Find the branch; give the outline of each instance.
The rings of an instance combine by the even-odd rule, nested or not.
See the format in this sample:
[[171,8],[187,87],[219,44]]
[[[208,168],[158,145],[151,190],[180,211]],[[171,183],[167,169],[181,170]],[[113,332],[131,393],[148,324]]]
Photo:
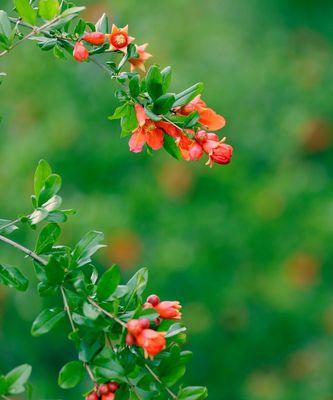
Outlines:
[[[39,256],[35,253],[27,248],[1,235],[0,236],[0,240],[19,250],[23,252],[29,256],[43,265],[47,265],[47,261]],[[103,308],[96,302],[90,297],[88,297],[87,301],[97,308],[101,312],[118,323],[123,327],[126,328],[126,324],[121,320]],[[172,399],[177,399],[177,396],[172,392],[170,388],[165,385],[154,371],[150,367],[146,362],[145,366],[148,371],[157,382],[163,386]],[[66,311],[73,331],[76,331],[75,325],[72,317],[65,292],[63,286],[60,286],[60,290],[63,298],[64,306],[65,311]],[[97,382],[96,381],[88,364],[85,364],[85,367],[89,375],[93,382]]]

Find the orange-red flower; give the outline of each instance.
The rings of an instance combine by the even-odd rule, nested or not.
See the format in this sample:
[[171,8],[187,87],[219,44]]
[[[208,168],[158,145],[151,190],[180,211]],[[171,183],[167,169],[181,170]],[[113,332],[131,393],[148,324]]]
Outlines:
[[73,54],[74,59],[80,62],[83,62],[87,60],[89,56],[89,53],[87,49],[82,43],[83,42],[77,42],[74,47]]
[[154,150],[159,150],[163,146],[164,140],[164,134],[163,130],[159,128],[158,123],[153,121],[148,118],[142,106],[137,104],[135,107],[136,113],[137,118],[139,125],[133,132],[131,138],[129,141],[130,152],[131,151],[135,153],[141,152],[144,145],[146,143]]
[[136,338],[137,345],[144,349],[144,353],[146,358],[150,357],[151,359],[162,351],[166,348],[166,341],[164,332],[158,332],[151,329],[144,329]]
[[104,44],[105,39],[106,35],[104,33],[98,32],[88,32],[87,34],[86,32],[82,38],[82,40],[83,40],[93,45],[100,45]]
[[136,49],[138,54],[138,58],[131,58],[128,60],[131,65],[131,69],[132,73],[135,69],[138,69],[144,72],[146,71],[144,63],[150,58],[153,56],[149,53],[145,51],[148,45],[148,43],[146,43],[142,45],[136,45]]
[[213,109],[209,108],[199,95],[188,104],[179,109],[179,113],[183,115],[188,115],[197,110],[199,114],[199,121],[203,126],[209,130],[214,131],[221,129],[225,126],[226,122],[224,117],[216,113]]
[[122,28],[118,28],[117,26],[113,24],[112,28],[111,33],[107,35],[109,39],[110,45],[110,50],[119,50],[125,53],[127,53],[127,47],[132,41],[133,43],[134,38],[128,35],[128,25]]
[[164,319],[177,320],[181,319],[181,315],[182,315],[180,311],[181,307],[179,301],[163,301],[153,308],[159,313],[160,317]]
[[214,133],[208,133],[202,130],[196,134],[196,139],[202,146],[205,152],[208,154],[209,158],[207,165],[212,166],[214,162],[220,164],[227,164],[230,162],[233,152],[233,146],[224,143],[225,139],[220,140],[218,136]]

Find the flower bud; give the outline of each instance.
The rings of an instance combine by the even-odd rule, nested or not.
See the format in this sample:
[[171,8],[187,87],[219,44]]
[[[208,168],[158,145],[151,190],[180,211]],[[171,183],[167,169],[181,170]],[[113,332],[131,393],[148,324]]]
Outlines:
[[112,392],[116,392],[119,388],[119,384],[116,382],[110,382],[109,384],[108,382],[109,391]]
[[126,336],[126,344],[129,346],[133,346],[135,343],[135,339],[133,335],[129,333]]
[[159,314],[161,318],[166,319],[177,320],[181,319],[181,311],[180,313],[181,306],[179,302],[177,301],[163,301],[156,306],[155,309]]
[[106,37],[104,33],[98,32],[88,32],[87,34],[86,32],[82,38],[82,40],[83,40],[93,45],[103,45]]
[[99,388],[99,394],[102,395],[108,394],[110,390],[109,389],[108,384],[102,384]]
[[103,395],[102,396],[102,400],[111,400],[115,399],[115,394],[111,392],[107,393],[109,394]]
[[160,300],[158,296],[154,294],[152,295],[151,295],[147,298],[147,302],[151,304],[154,307],[159,304]]
[[129,321],[128,321],[126,326],[129,333],[135,336],[136,336],[142,332],[143,328],[140,321],[136,319],[134,319]]
[[146,318],[140,318],[139,321],[141,325],[142,329],[148,329],[150,326],[150,321]]
[[202,156],[203,154],[203,150],[202,146],[198,143],[196,142],[190,147],[189,152],[189,156],[190,160],[195,161],[199,160]]
[[229,145],[224,143],[220,143],[218,147],[214,149],[214,150],[211,156],[211,160],[216,163],[221,164],[227,164],[230,162],[233,152],[233,147]]
[[83,62],[87,60],[89,56],[89,53],[85,46],[81,43],[83,42],[77,42],[74,47],[73,54],[74,59],[78,61],[79,62]]
[[154,321],[154,323],[157,327],[158,326],[161,324],[161,319],[160,318],[156,318]]
[[86,400],[99,400],[99,398],[98,394],[94,391],[92,392],[87,396],[86,395]]

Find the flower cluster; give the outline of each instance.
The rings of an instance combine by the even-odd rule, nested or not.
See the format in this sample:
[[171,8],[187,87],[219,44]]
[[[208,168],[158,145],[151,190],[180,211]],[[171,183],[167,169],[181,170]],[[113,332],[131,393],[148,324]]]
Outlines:
[[119,384],[116,382],[113,381],[105,383],[98,385],[86,396],[86,400],[114,400],[116,397],[116,392],[119,388]]
[[[130,346],[135,345],[141,347],[144,351],[145,358],[150,358],[152,359],[158,354],[166,348],[166,341],[165,337],[166,333],[151,329],[151,324],[148,318],[141,318],[128,321],[126,326],[128,332],[126,338],[126,344]],[[154,321],[155,328],[162,323],[160,319],[171,320],[181,320],[181,315],[180,310],[182,305],[177,301],[163,301],[162,303],[157,295],[150,295],[147,299],[143,306],[144,309],[153,309],[160,315]]]
[[[185,129],[166,118],[160,120],[149,116],[145,110],[144,105],[139,99],[134,99],[137,127],[133,129],[129,143],[130,151],[137,153],[141,152],[144,146],[156,151],[162,148],[165,142],[165,134],[173,138],[182,158],[188,161],[196,161],[201,159],[205,153],[208,157],[207,165],[211,166],[215,163],[220,164],[229,164],[233,151],[232,146],[225,143],[225,138],[220,139],[214,132],[224,128],[226,124],[225,118],[206,105],[199,94],[186,104],[182,106],[174,107],[170,102],[170,117],[181,117],[196,116],[198,125],[196,130],[192,128]],[[129,46],[135,39],[128,34],[128,26],[120,28],[113,24],[111,33],[93,32],[85,32],[80,40],[74,46],[73,56],[78,62],[87,61],[90,54],[87,48],[83,45],[82,40],[93,46],[103,46],[106,42],[109,47],[107,51],[118,51],[127,54]],[[135,56],[127,58],[133,72],[137,69],[145,72],[145,63],[151,56],[146,50],[148,44],[135,45]]]

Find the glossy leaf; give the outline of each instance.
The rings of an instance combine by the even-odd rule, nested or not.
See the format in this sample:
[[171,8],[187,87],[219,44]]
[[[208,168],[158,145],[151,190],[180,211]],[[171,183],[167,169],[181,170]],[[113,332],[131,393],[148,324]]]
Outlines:
[[58,0],[40,0],[39,2],[39,6],[38,11],[40,16],[45,19],[47,20],[51,20],[59,14],[60,9],[60,5]]
[[22,18],[25,21],[31,24],[31,25],[35,25],[37,14],[36,16],[36,12],[31,5],[29,1],[30,0],[14,0],[14,4],[18,13]]
[[1,266],[0,264],[0,283],[1,283],[9,287],[11,287],[15,288],[20,291],[23,291],[27,290],[28,286],[29,283],[27,278],[15,267],[7,265],[2,264]]
[[119,269],[117,265],[113,265],[110,269],[105,272],[104,273],[100,279],[97,285],[97,290],[96,294],[98,299],[101,301],[103,301],[107,299],[113,294],[120,282],[120,273]]
[[177,400],[202,400],[208,397],[208,395],[207,388],[203,387],[185,387],[180,390],[177,397]]
[[104,238],[104,234],[100,232],[95,231],[91,231],[86,234],[79,242],[73,250],[71,266],[73,267],[76,265],[81,266],[90,262],[91,260],[91,256],[101,248],[106,246],[101,244],[101,242]]
[[204,87],[203,83],[198,83],[180,93],[176,95],[176,100],[174,104],[173,103],[173,107],[179,107],[187,104],[197,96],[203,92]]
[[8,394],[19,394],[24,392],[25,390],[25,385],[29,378],[31,374],[31,370],[32,370],[31,366],[27,364],[22,365],[15,368],[6,375],[7,389]]
[[52,330],[55,325],[65,316],[65,311],[58,308],[54,308],[48,309],[42,311],[37,317],[33,323],[31,330],[32,335],[37,337],[47,333]]
[[79,384],[83,379],[85,374],[85,369],[82,362],[78,361],[72,361],[68,363],[61,369],[61,370],[59,374],[58,381],[59,386],[64,389],[69,389],[73,388]]

